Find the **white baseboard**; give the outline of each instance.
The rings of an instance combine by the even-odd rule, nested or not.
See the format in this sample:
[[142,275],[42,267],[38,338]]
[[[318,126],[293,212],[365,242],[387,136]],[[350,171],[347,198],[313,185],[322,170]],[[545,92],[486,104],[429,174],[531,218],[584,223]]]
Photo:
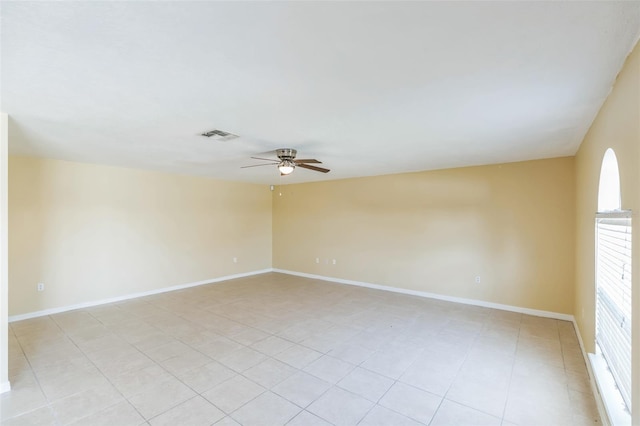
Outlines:
[[0,394],[7,392],[9,392],[11,389],[10,383],[9,381],[5,381],[7,382],[0,383]]
[[93,301],[72,305],[49,309],[11,316],[9,316],[8,321],[12,322],[65,312],[73,310],[96,306],[116,302],[178,290],[203,285],[226,281],[265,273],[272,272],[271,268],[243,273],[230,275],[211,279],[152,290],[144,292],[133,293],[127,295]]
[[521,313],[534,316],[570,321],[574,321],[573,315],[566,314],[549,311],[539,310],[510,305],[501,304],[474,299],[463,298],[401,288],[343,279],[323,276],[281,269],[274,268],[273,272],[338,283],[363,287],[422,297],[464,304]]

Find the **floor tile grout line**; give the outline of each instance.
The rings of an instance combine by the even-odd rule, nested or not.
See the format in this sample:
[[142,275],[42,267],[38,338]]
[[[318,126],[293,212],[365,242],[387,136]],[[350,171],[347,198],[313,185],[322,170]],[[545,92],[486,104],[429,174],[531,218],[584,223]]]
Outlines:
[[[130,400],[132,398],[139,394],[132,395],[131,397],[126,397],[101,369],[92,361],[82,349],[78,347],[78,348],[85,356],[101,373],[105,378],[118,393],[120,393],[124,400],[128,402],[145,421],[150,422],[151,418],[147,419]],[[195,393],[194,397],[200,395],[200,394],[184,382],[178,377],[170,371],[165,368],[159,363],[151,358],[145,353],[132,343],[126,341],[126,339],[122,340],[126,342],[137,351],[141,354],[149,359],[153,364],[157,365],[170,375],[175,379]],[[158,413],[155,417],[165,413],[179,405],[185,402],[185,400],[173,406],[169,407],[164,411],[162,413]],[[171,379],[167,379],[159,383],[160,384],[168,381]],[[104,325],[99,319],[94,317],[97,320]],[[90,311],[87,313],[93,317]],[[136,370],[140,370],[145,368],[135,369]],[[152,326],[152,324],[151,327],[156,328]],[[158,331],[162,331],[158,329]]]
[[[50,402],[39,380],[31,362],[25,352],[22,344],[19,338],[15,335],[15,331],[12,331],[14,335],[22,353],[36,382],[40,391],[45,398],[46,404],[40,407],[38,407],[20,414],[10,417],[13,418],[18,417],[25,414],[36,410],[46,406],[50,407],[55,419],[57,424],[61,423],[57,419],[56,413],[54,411],[50,406]],[[45,317],[49,319],[49,316]]]
[[[509,377],[509,383],[507,389],[507,395],[504,406],[502,411],[501,422],[502,425],[506,421],[507,407],[509,403],[515,368],[516,357],[515,355],[511,363],[511,369]],[[522,316],[520,319],[518,330],[518,337],[515,350],[517,354],[517,352],[521,334],[522,332]]]
[[[67,333],[53,317],[52,319],[53,321],[84,356],[100,373],[109,383],[122,397],[125,401],[129,402],[127,398],[122,393],[113,383],[107,376],[83,350]],[[87,390],[83,390],[68,396],[60,399],[60,401],[85,391]],[[134,409],[140,414],[141,418],[146,419],[142,414],[138,412],[137,408],[131,404]],[[102,324],[102,322],[97,319],[89,312],[86,313],[95,319]],[[78,419],[78,420],[82,420],[82,419],[90,416],[91,414]],[[82,309],[77,311],[83,311]]]

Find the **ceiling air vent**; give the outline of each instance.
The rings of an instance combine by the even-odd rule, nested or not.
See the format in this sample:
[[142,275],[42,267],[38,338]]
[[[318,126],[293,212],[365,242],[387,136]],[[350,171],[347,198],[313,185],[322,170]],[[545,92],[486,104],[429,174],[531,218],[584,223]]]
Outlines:
[[222,141],[226,141],[234,139],[239,137],[239,136],[231,133],[220,130],[214,129],[216,130],[213,130],[202,133],[202,137],[203,136],[210,138],[214,140]]

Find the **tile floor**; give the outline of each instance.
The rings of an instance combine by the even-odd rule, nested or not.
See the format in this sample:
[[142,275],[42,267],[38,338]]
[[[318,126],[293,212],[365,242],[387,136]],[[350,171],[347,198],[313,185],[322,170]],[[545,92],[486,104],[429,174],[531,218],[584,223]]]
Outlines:
[[600,423],[584,362],[572,323],[272,273],[18,322],[10,323],[10,375],[13,391],[0,396],[1,425],[259,425],[563,425],[584,425]]

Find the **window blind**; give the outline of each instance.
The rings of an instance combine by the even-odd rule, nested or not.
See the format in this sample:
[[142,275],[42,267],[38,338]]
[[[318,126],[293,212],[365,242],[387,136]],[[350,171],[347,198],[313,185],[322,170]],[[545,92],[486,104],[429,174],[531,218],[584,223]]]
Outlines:
[[598,213],[596,220],[596,342],[603,356],[607,363],[622,396],[629,410],[631,409],[631,288],[631,213],[626,212]]

